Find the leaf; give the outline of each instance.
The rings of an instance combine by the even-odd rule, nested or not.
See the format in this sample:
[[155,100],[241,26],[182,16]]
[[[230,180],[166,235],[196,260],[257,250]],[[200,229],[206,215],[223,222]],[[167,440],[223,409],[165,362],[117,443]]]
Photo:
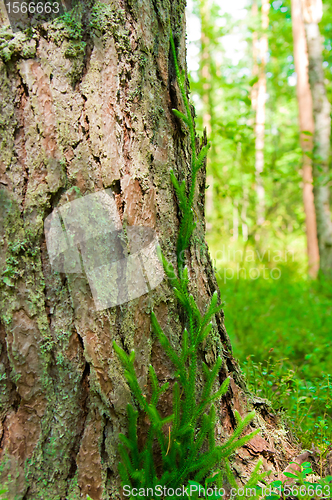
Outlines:
[[204,486],[199,483],[195,481],[189,480],[188,482],[189,484],[197,487],[199,491],[199,487],[200,488],[204,489]]
[[218,475],[219,474],[217,474],[213,476],[208,478],[205,480],[205,484],[210,484],[215,482]]
[[129,362],[133,364],[135,360],[135,351],[132,349],[130,353],[129,358],[128,357]]
[[128,357],[124,350],[116,344],[115,339],[113,342],[113,347],[116,353],[124,365],[127,366],[128,362]]
[[182,120],[188,125],[189,125],[189,121],[187,117],[182,113],[176,109],[172,109],[172,111],[175,115],[176,116]]
[[203,146],[197,158],[195,166],[195,171],[198,171],[203,164],[206,157],[207,157],[208,151],[210,147],[210,144],[205,145],[207,146]]
[[287,477],[290,478],[298,478],[298,476],[294,474],[287,472],[282,473]]
[[208,499],[211,500],[216,500],[223,497],[223,494],[221,493],[216,492],[218,493],[213,493],[213,494],[208,496]]
[[332,476],[329,475],[324,478],[325,480],[326,481],[331,482],[332,480]]

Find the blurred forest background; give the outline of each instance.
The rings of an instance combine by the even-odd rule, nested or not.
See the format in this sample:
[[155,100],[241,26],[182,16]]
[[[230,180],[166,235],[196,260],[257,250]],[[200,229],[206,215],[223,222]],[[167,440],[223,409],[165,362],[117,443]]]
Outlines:
[[[191,95],[196,110],[199,133],[206,129],[211,146],[207,168],[206,209],[207,223],[207,239],[216,270],[224,306],[226,327],[249,384],[259,397],[270,399],[274,409],[281,412],[290,423],[305,448],[314,448],[323,461],[332,446],[332,344],[331,217],[328,197],[331,191],[330,122],[330,106],[332,95],[332,3],[306,0],[276,0],[270,3],[266,0],[190,0],[187,9],[188,55]],[[318,244],[320,249],[321,266],[318,272]],[[316,212],[313,203],[312,184],[314,187]],[[310,180],[312,165],[314,181]],[[310,64],[308,72],[308,48]]]

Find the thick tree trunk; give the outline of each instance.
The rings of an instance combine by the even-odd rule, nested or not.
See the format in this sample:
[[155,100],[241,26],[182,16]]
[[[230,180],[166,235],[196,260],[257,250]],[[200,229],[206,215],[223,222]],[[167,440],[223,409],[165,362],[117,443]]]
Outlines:
[[[88,493],[93,500],[121,498],[117,469],[119,432],[127,433],[127,408],[131,395],[112,345],[114,339],[127,350],[135,349],[137,373],[142,386],[146,384],[148,365],[152,363],[160,380],[173,380],[174,369],[150,331],[150,313],[153,308],[160,324],[177,346],[182,330],[182,313],[166,280],[149,293],[124,304],[96,312],[87,279],[84,275],[59,273],[52,270],[44,237],[44,219],[56,208],[79,197],[110,188],[114,193],[122,224],[154,227],[166,258],[176,264],[176,242],[179,223],[178,211],[169,173],[171,166],[180,180],[189,176],[188,134],[171,112],[172,108],[184,110],[169,50],[170,25],[179,44],[180,65],[185,68],[185,42],[184,1],[148,0],[141,2],[115,0],[109,3],[79,2],[77,18],[43,26],[25,34],[5,31],[1,44],[0,77],[1,81],[0,216],[0,267],[1,407],[1,482],[9,481],[10,499],[41,500],[86,498]],[[262,427],[262,435],[239,452],[236,459],[239,475],[245,477],[260,454],[264,459],[264,468],[281,468],[295,452],[263,401],[251,397],[246,390],[220,315],[216,317],[214,333],[207,342],[202,357],[211,365],[219,352],[225,361],[219,377],[221,383],[228,374],[232,379],[228,393],[218,407],[217,433],[220,439],[231,432],[235,424],[234,407],[244,414],[254,405],[259,411],[253,425]],[[204,238],[204,199],[205,175],[201,172],[195,202],[197,226],[191,249],[187,254],[193,292],[203,310],[217,286]],[[163,402],[165,415],[170,411],[170,393]]]
[[307,41],[309,61],[309,80],[313,103],[314,131],[313,173],[314,177],[314,197],[316,212],[317,230],[320,258],[320,268],[323,273],[332,277],[332,218],[330,204],[330,188],[329,169],[330,147],[331,123],[331,106],[327,97],[324,79],[324,73],[322,63],[322,42],[318,24],[321,19],[322,13],[322,4],[321,0],[302,0],[303,14]]
[[300,139],[303,152],[303,161],[302,165],[303,177],[303,197],[306,222],[306,230],[308,261],[309,275],[314,278],[316,277],[319,269],[319,254],[315,208],[314,201],[312,171],[312,158],[310,153],[309,157],[306,152],[312,153],[314,128],[312,98],[309,85],[308,66],[308,56],[304,25],[302,17],[301,0],[292,0],[291,4],[292,14],[292,23],[294,47],[294,56],[295,68],[297,76],[297,95],[299,110]]

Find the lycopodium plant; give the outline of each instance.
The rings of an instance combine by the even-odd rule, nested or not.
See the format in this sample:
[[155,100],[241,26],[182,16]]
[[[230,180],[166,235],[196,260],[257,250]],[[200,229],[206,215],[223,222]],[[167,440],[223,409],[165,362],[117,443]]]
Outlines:
[[[254,412],[247,415],[243,420],[235,410],[237,426],[232,435],[221,445],[215,443],[215,408],[213,403],[227,392],[229,379],[225,380],[219,389],[212,392],[223,361],[220,356],[211,370],[199,358],[198,353],[200,346],[211,330],[213,316],[221,310],[218,300],[218,294],[215,292],[204,314],[201,313],[194,298],[189,291],[189,282],[188,269],[184,264],[184,255],[195,227],[193,207],[197,174],[204,162],[208,151],[208,146],[204,146],[197,155],[196,149],[195,128],[185,88],[185,77],[180,72],[177,61],[175,44],[172,35],[170,39],[177,79],[185,107],[185,114],[173,109],[174,114],[186,124],[189,130],[191,146],[191,179],[188,188],[184,180],[180,184],[171,170],[171,179],[177,195],[181,216],[177,246],[177,272],[159,250],[164,269],[179,303],[183,309],[186,322],[182,335],[182,345],[179,353],[173,346],[159,324],[155,314],[151,314],[152,327],[161,345],[174,365],[176,382],[173,387],[173,404],[172,413],[164,419],[160,414],[157,406],[161,396],[169,387],[168,383],[160,386],[153,366],[149,365],[149,374],[151,385],[151,395],[149,400],[141,389],[134,367],[135,352],[131,351],[129,355],[114,342],[114,348],[125,369],[125,375],[137,405],[128,404],[128,432],[126,436],[121,435],[119,472],[128,497],[133,488],[137,488],[134,493],[148,498],[155,498],[154,491],[157,486],[175,489],[188,484],[188,480],[201,481],[218,465],[222,464],[233,452],[251,439],[259,429],[241,438],[242,432],[254,416]],[[138,419],[139,411],[143,412],[149,423],[148,433],[143,446],[138,445]],[[197,373],[200,366],[205,378],[204,386],[198,395],[196,388]],[[182,496],[177,493],[166,498],[189,498],[186,494]]]

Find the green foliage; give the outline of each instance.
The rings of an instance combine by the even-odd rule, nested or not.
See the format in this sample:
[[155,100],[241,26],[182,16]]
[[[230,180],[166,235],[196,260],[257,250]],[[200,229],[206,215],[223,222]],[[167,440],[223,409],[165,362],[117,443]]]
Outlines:
[[[172,347],[154,317],[154,328],[162,345],[178,369],[177,374],[178,379],[173,388],[173,412],[170,416],[162,418],[157,408],[160,397],[168,388],[168,384],[159,386],[155,372],[151,364],[149,368],[150,381],[152,392],[150,402],[140,388],[134,368],[134,350],[128,355],[114,343],[114,348],[125,368],[125,375],[134,396],[148,418],[150,425],[146,442],[142,451],[138,450],[137,425],[138,413],[132,405],[128,405],[128,417],[129,421],[128,436],[121,435],[120,455],[123,461],[118,465],[123,484],[138,488],[153,488],[158,485],[176,488],[182,485],[190,478],[199,481],[206,476],[213,467],[232,454],[234,450],[249,441],[259,430],[254,431],[248,435],[240,437],[245,428],[253,418],[253,413],[248,414],[243,420],[236,411],[237,427],[232,436],[222,445],[216,446],[214,441],[215,425],[215,410],[212,403],[227,391],[229,380],[225,380],[219,390],[212,394],[212,387],[221,365],[220,358],[211,371],[204,364],[205,384],[197,402],[195,391],[195,382],[197,359],[197,350],[189,340],[190,336],[184,333],[182,351],[179,356]],[[157,441],[161,460],[160,472],[157,469],[153,452]],[[204,412],[210,407],[209,413]]]
[[[213,227],[218,236],[238,238],[237,234],[246,238],[246,229],[253,238],[263,229],[256,224],[257,214],[257,198],[255,188],[255,135],[254,131],[255,115],[251,100],[253,87],[258,78],[253,73],[253,32],[261,34],[260,21],[252,17],[249,4],[246,18],[235,18],[237,8],[230,9],[212,0],[194,0],[195,6],[202,5],[206,8],[197,9],[201,23],[202,36],[191,43],[201,45],[199,71],[191,71],[190,82],[198,114],[198,129],[203,130],[209,120],[211,153],[207,168],[207,174],[210,186],[209,196],[213,204],[207,211],[207,227]],[[299,141],[298,120],[293,53],[292,30],[289,0],[278,0],[271,3],[269,14],[268,42],[269,54],[266,67],[267,89],[264,155],[264,169],[261,175],[265,193],[266,220],[263,228],[265,242],[273,245],[276,237],[285,241],[288,231],[296,238],[301,237],[305,230],[300,170],[302,153]],[[224,41],[227,36],[234,37],[234,49],[228,44],[229,52],[225,48]],[[216,27],[222,26],[222,33],[216,34]],[[237,58],[236,49],[241,53]],[[242,44],[236,42],[241,37]],[[234,212],[238,212],[238,217],[234,217]],[[233,18],[227,11],[235,14]]]
[[[311,500],[314,495],[318,497],[330,496],[330,483],[332,480],[332,476],[327,476],[318,480],[317,482],[312,482],[308,476],[312,475],[313,473],[310,462],[304,462],[300,467],[300,471],[299,471],[292,467],[292,472],[284,472],[283,475],[292,480],[291,487],[286,482],[282,483],[280,480],[271,482],[271,487],[273,490],[273,494],[266,498],[273,500],[273,499],[278,500],[281,496],[283,498],[296,495],[297,496],[304,500]],[[290,465],[293,464],[297,467],[299,466],[296,462],[291,462]]]
[[[192,486],[192,493],[188,497],[193,500],[197,500],[202,497],[202,492],[204,495],[204,500],[216,500],[224,497],[226,491],[223,487],[224,481],[224,476],[226,477],[229,485],[238,493],[232,496],[233,499],[248,498],[246,493],[249,489],[251,491],[250,497],[254,500],[259,498],[260,487],[257,487],[258,482],[262,482],[268,474],[267,472],[259,473],[259,470],[264,460],[259,459],[250,477],[241,487],[244,491],[244,496],[240,493],[231,468],[227,459],[225,459],[225,466],[224,471],[221,470],[215,471],[214,475],[206,479],[204,485],[193,481],[188,482],[189,486]],[[257,489],[257,495],[252,493]]]
[[328,281],[313,282],[309,280],[300,272],[296,262],[288,262],[278,266],[282,272],[279,279],[266,279],[262,276],[256,280],[240,278],[224,281],[221,268],[217,273],[223,300],[227,327],[235,353],[238,357],[250,388],[255,394],[270,401],[275,411],[281,411],[288,420],[305,448],[311,449],[313,443],[319,456],[323,457],[332,444],[332,351],[331,335],[332,327],[332,299],[331,287]]
[[[285,477],[284,481],[276,480],[269,482],[265,481],[266,474],[261,474],[258,472],[262,462],[261,458],[257,463],[250,479],[239,487],[236,483],[230,467],[226,460],[226,473],[229,483],[233,490],[232,499],[237,500],[250,498],[254,500],[279,500],[287,498],[297,498],[305,500],[310,500],[313,498],[330,498],[332,476],[328,476],[321,478],[313,477],[313,472],[310,462],[305,462],[300,466],[295,462],[290,462],[290,467],[286,468],[291,471],[282,473]],[[207,479],[204,485],[190,480],[188,485],[192,485],[192,493],[188,497],[193,500],[200,498],[216,500],[225,496],[225,491],[222,487],[221,470],[215,475]]]
[[189,193],[187,196],[185,181],[180,184],[176,178],[173,171],[171,169],[171,179],[177,195],[182,216],[179,231],[177,245],[178,269],[181,277],[183,268],[184,256],[184,251],[189,245],[189,241],[195,228],[193,205],[196,185],[196,177],[206,158],[210,145],[203,146],[198,154],[196,152],[196,146],[195,125],[192,117],[189,103],[186,92],[184,74],[181,73],[177,62],[175,44],[171,35],[171,47],[174,59],[175,69],[178,83],[186,110],[186,115],[177,110],[173,109],[173,113],[188,126],[190,136],[191,154],[191,180],[189,189]]
[[55,22],[59,25],[63,25],[66,31],[67,38],[74,40],[81,41],[83,36],[82,11],[82,7],[78,5],[71,10],[66,12],[61,16],[57,18]]
[[[8,493],[8,488],[6,487],[4,487],[0,485],[0,500],[8,500],[8,499],[6,494]],[[6,497],[4,496],[5,494],[6,496]]]
[[[186,111],[185,115],[174,109],[174,114],[188,126],[190,136],[192,157],[191,166],[191,183],[187,191],[184,180],[180,185],[172,171],[171,177],[179,202],[182,217],[180,224],[177,249],[177,274],[171,263],[168,262],[159,250],[164,269],[179,303],[186,317],[186,323],[182,336],[182,346],[179,353],[174,348],[159,324],[155,313],[151,314],[152,327],[161,345],[176,368],[173,390],[173,407],[171,416],[163,417],[158,410],[158,405],[161,395],[169,389],[169,383],[159,385],[154,368],[150,364],[149,371],[151,394],[149,401],[140,387],[134,367],[135,351],[128,354],[114,342],[114,348],[125,369],[125,376],[140,410],[144,412],[149,423],[148,433],[143,448],[139,450],[138,439],[138,411],[132,405],[128,405],[128,436],[121,435],[119,470],[123,485],[139,488],[153,488],[158,485],[176,488],[183,485],[189,480],[199,481],[205,478],[216,465],[222,465],[235,449],[242,446],[260,431],[258,429],[242,437],[242,433],[254,416],[254,412],[248,414],[243,420],[235,410],[237,426],[232,435],[221,445],[215,444],[215,409],[213,403],[226,393],[230,379],[226,379],[218,390],[213,390],[223,361],[219,356],[211,371],[203,361],[199,366],[199,348],[211,330],[213,316],[220,311],[221,307],[218,303],[218,292],[214,293],[205,313],[201,314],[193,296],[189,292],[188,268],[184,264],[184,252],[188,246],[195,226],[193,218],[193,205],[197,173],[206,158],[208,146],[203,147],[197,155],[194,124],[184,84],[184,78],[181,74],[177,62],[175,45],[171,34],[171,47],[174,58],[176,73]],[[203,371],[205,382],[199,395],[196,390],[196,381],[199,368]]]

